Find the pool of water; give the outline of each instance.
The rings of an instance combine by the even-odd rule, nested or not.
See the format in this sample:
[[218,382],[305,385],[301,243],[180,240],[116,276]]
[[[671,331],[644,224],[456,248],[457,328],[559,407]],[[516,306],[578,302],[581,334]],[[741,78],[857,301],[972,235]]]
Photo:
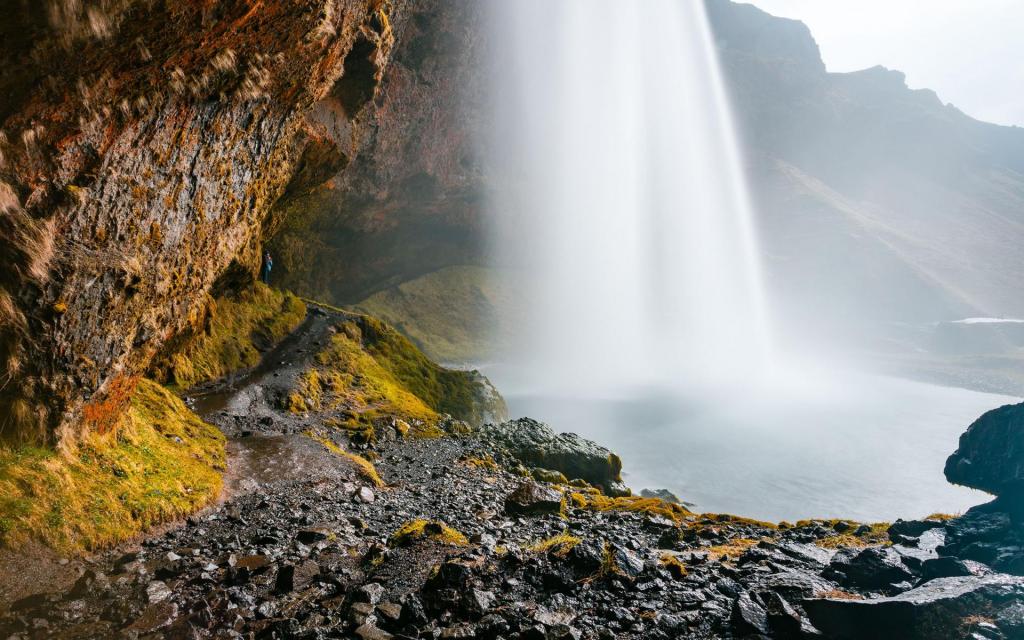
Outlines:
[[848,374],[804,392],[709,394],[695,396],[646,390],[599,397],[563,396],[515,390],[517,377],[497,365],[484,371],[504,393],[513,417],[527,416],[547,422],[558,431],[576,432],[609,447],[624,459],[624,479],[631,488],[668,488],[701,511],[730,513],[774,521],[819,517],[843,517],[869,521],[922,517],[935,512],[958,513],[989,499],[985,494],[946,483],[942,467],[966,427],[984,412],[1020,399],[879,376]]

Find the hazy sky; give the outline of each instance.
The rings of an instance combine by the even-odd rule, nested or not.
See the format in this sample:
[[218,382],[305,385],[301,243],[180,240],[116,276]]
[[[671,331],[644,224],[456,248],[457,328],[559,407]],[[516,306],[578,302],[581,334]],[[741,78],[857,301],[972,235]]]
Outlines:
[[1024,0],[739,0],[750,2],[772,14],[802,20],[811,28],[829,71],[850,71],[880,65],[906,72],[910,87],[934,89],[943,101],[952,103],[973,117],[997,123],[1024,126]]

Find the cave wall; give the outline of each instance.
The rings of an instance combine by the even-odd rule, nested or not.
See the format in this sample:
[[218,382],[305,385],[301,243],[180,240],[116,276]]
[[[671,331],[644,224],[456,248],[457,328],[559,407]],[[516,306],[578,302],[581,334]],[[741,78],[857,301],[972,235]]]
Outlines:
[[278,2],[165,0],[1,1],[3,43],[0,53],[0,254],[5,258],[0,274],[0,435],[7,440],[61,441],[81,431],[111,429],[149,361],[168,340],[200,323],[212,287],[225,272],[252,273],[258,266],[262,240],[274,228],[270,208],[280,195],[300,191],[334,171],[345,154],[315,111],[322,99],[332,94],[343,108],[371,101],[378,92],[407,3],[397,0],[294,0]]
[[482,194],[486,184],[478,147],[484,119],[483,65],[478,64],[483,46],[483,3],[476,0],[420,1],[409,7],[407,19],[395,28],[395,51],[379,92],[360,106],[354,119],[338,117],[346,112],[335,93],[316,105],[313,116],[328,126],[344,151],[335,175],[283,197],[274,211],[275,234],[270,246],[274,259],[273,282],[302,294],[338,304],[354,303],[381,289],[449,265],[478,262],[483,252],[482,223]]

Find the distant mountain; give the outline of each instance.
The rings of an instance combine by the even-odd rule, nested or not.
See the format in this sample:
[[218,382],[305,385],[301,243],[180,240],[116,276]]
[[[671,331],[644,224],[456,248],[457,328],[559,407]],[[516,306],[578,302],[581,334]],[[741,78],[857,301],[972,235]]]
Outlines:
[[787,308],[814,309],[814,324],[922,323],[976,316],[1023,316],[1024,308],[1024,129],[982,123],[941,102],[933,91],[908,89],[903,73],[878,67],[852,73],[827,73],[811,31],[802,23],[769,15],[754,6],[721,0],[707,0],[708,11],[734,104],[735,115],[749,149],[752,186],[763,218],[761,226],[775,285]]

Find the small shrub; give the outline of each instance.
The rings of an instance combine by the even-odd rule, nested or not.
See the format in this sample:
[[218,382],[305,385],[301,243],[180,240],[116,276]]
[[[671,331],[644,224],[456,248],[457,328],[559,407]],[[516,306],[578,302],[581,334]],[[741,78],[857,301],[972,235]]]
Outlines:
[[581,542],[580,538],[566,533],[562,533],[538,542],[528,548],[529,551],[541,554],[548,554],[560,557],[564,557],[577,545]]
[[468,540],[465,535],[440,521],[430,521],[423,519],[417,519],[405,523],[399,529],[395,531],[389,539],[389,546],[393,547],[408,546],[421,541],[432,541],[455,546],[468,546]]

